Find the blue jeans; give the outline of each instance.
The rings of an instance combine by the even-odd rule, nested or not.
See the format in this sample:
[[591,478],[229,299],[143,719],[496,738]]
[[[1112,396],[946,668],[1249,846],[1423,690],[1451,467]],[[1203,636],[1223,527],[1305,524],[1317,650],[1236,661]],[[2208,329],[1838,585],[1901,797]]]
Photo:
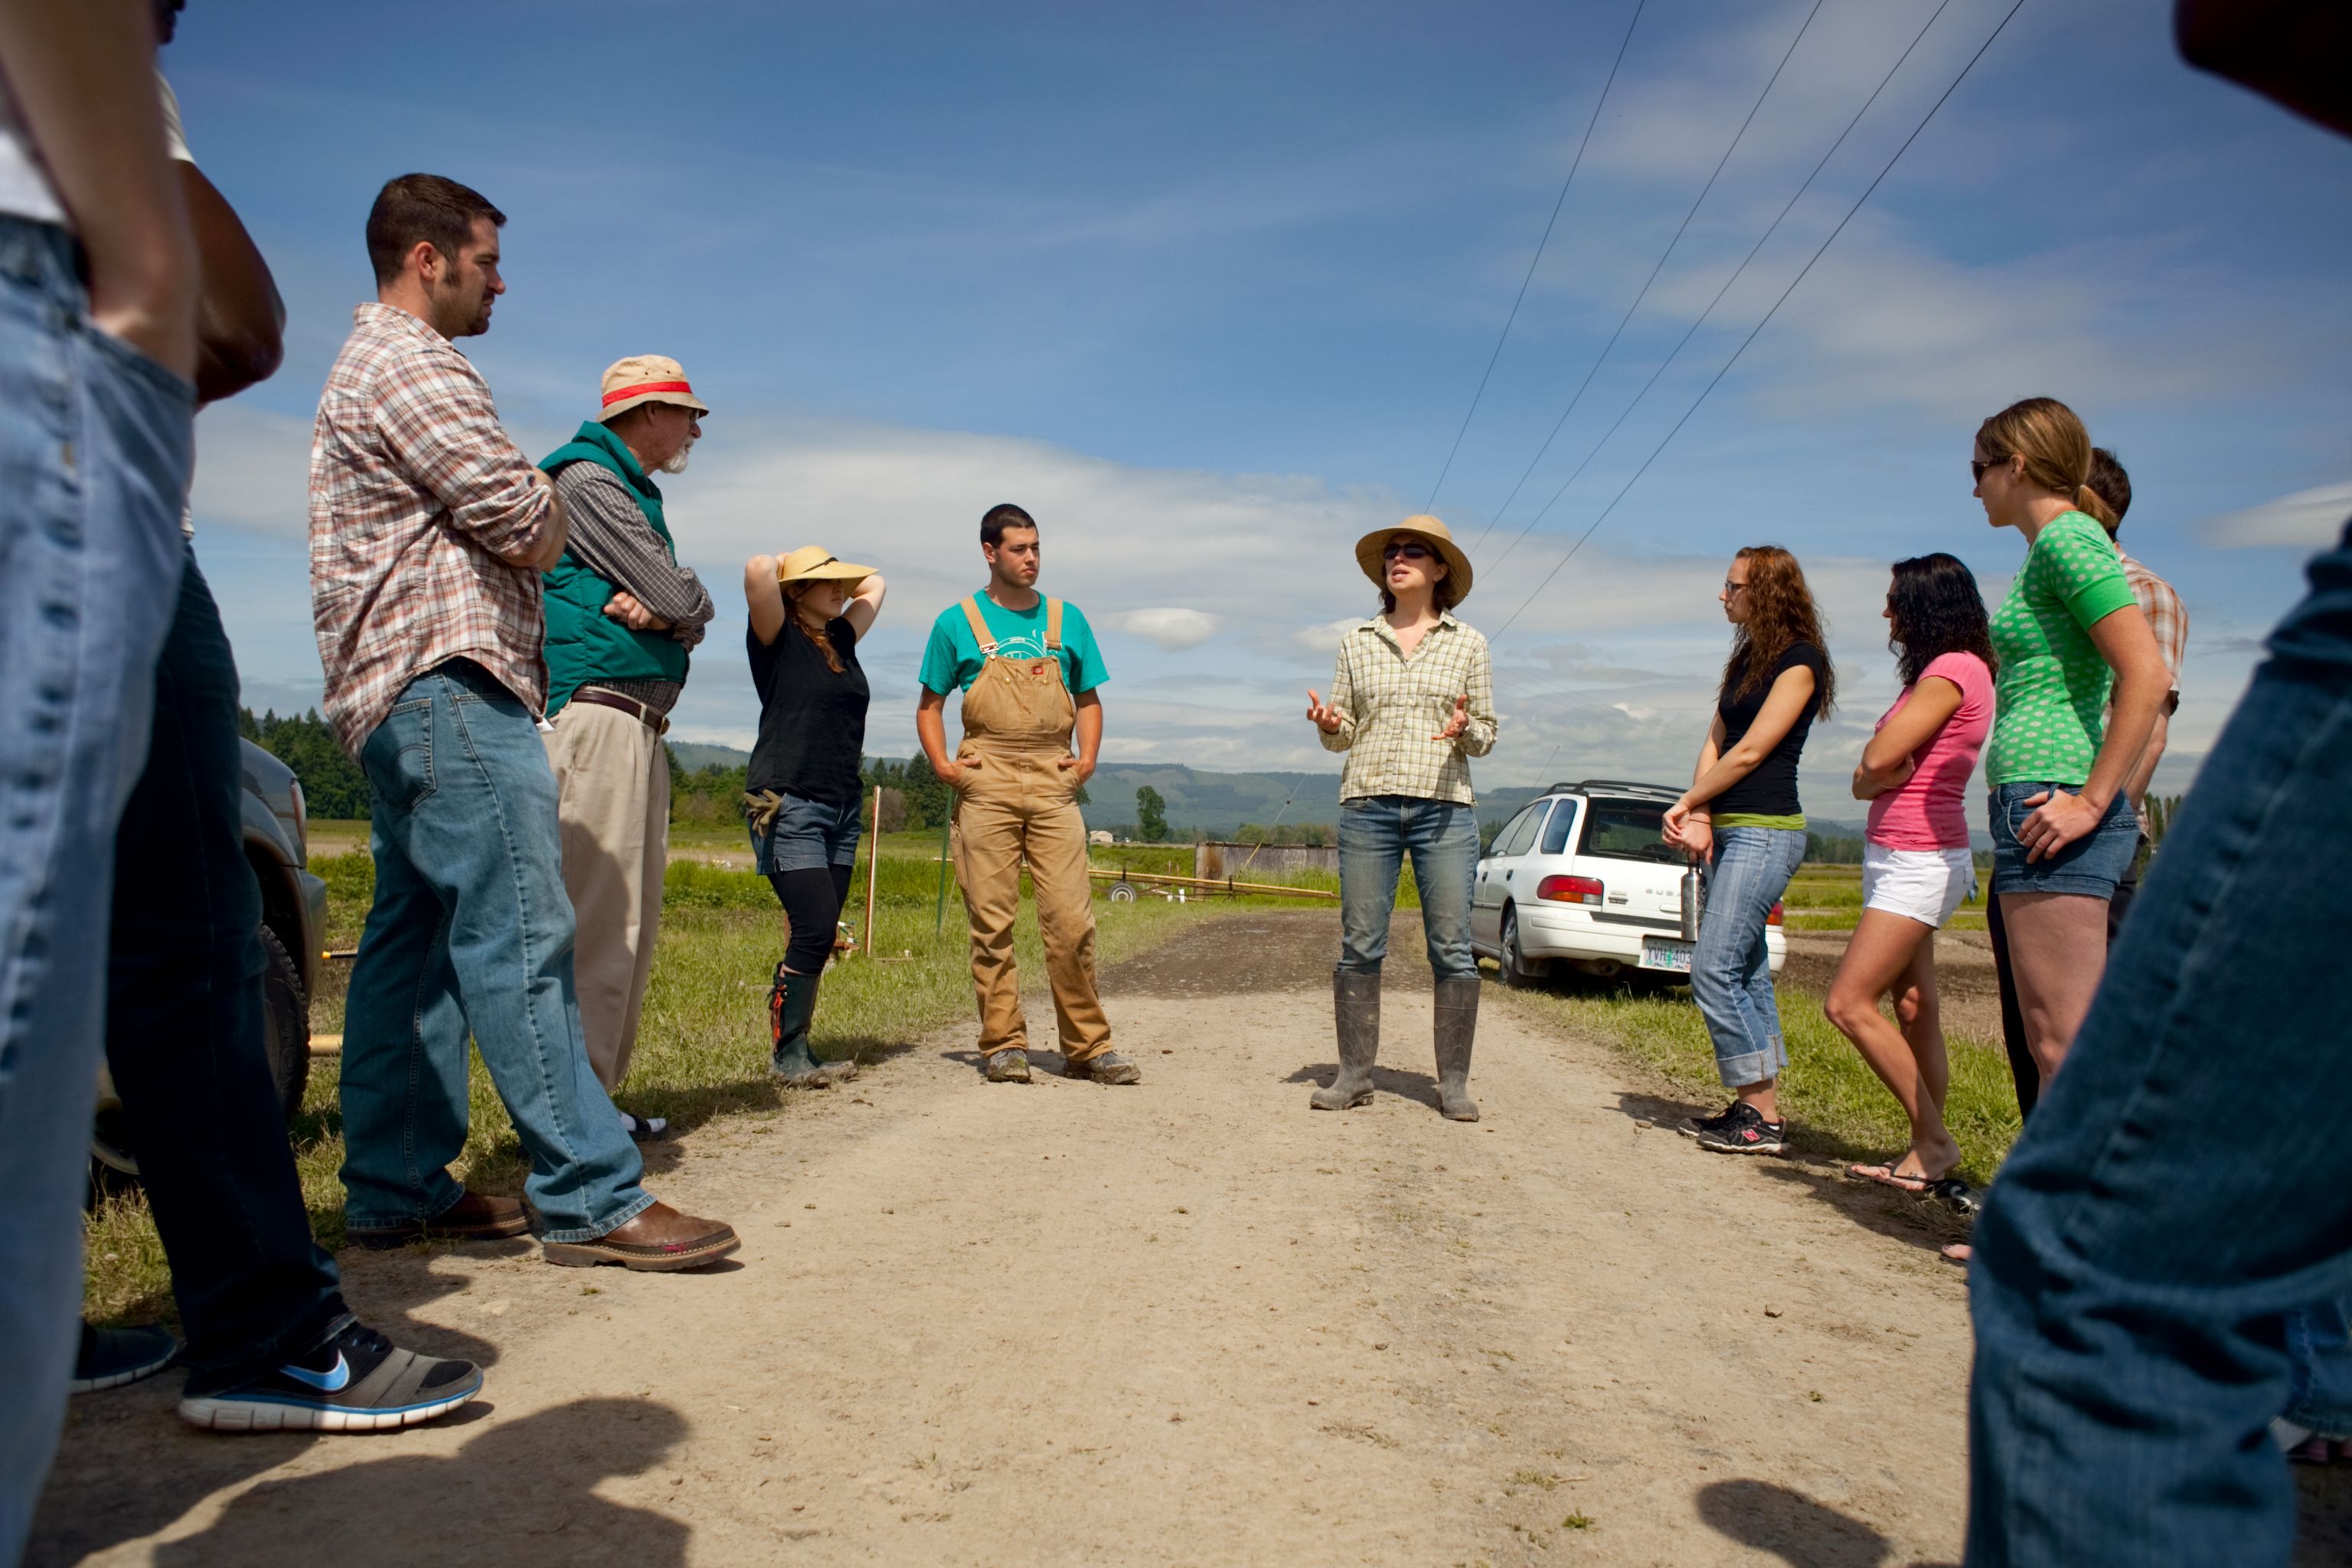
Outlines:
[[1977,1228],[1969,1283],[1977,1347],[1970,1398],[1970,1564],[2286,1563],[2295,1525],[2294,1490],[2264,1428],[2296,1398],[2287,1317],[2318,1302],[2352,1299],[2352,1184],[2343,1182],[2340,1107],[2352,1046],[2340,987],[2327,984],[2352,921],[2352,841],[2332,828],[2352,787],[2352,528],[2312,564],[2313,592],[2288,617],[2158,852],[2116,945],[2090,1014],[2002,1172]]
[[2120,791],[2095,830],[2052,856],[2032,861],[2018,832],[2033,809],[2024,803],[2046,793],[2079,793],[2079,786],[2015,781],[1993,787],[1988,794],[1988,816],[1993,845],[1993,872],[1990,889],[1994,895],[2037,893],[2074,894],[2111,900],[2137,858],[2139,837],[2138,819],[2128,798]]
[[1693,955],[1691,983],[1694,999],[1708,1028],[1723,1084],[1734,1089],[1776,1079],[1787,1063],[1767,944],[1768,916],[1804,858],[1809,836],[1802,830],[1732,826],[1714,830],[1715,851],[1702,923]]
[[824,870],[831,867],[854,867],[862,829],[861,802],[855,800],[836,805],[784,792],[781,809],[764,832],[756,826],[749,829],[758,873],[770,877],[797,871]]
[[530,1162],[526,1191],[549,1242],[590,1240],[625,1223],[655,1201],[640,1185],[641,1159],[588,1062],[573,985],[573,917],[561,873],[557,786],[531,714],[496,679],[468,660],[452,659],[414,680],[362,747],[361,762],[372,788],[375,890],[350,983],[341,1079],[348,1224],[352,1229],[387,1228],[439,1215],[464,1194],[446,1169],[467,1142],[468,1029]]
[[2290,1313],[2286,1323],[2288,1351],[2292,1363],[2291,1398],[2284,1413],[2287,1420],[2337,1440],[2352,1439],[2352,1321],[2345,1302],[2333,1300]]
[[1339,837],[1342,915],[1341,972],[1378,974],[1384,960],[1402,864],[1410,853],[1422,909],[1427,954],[1435,979],[1475,978],[1478,973],[1470,942],[1470,907],[1479,844],[1474,805],[1402,795],[1350,798],[1342,802]]
[[116,824],[146,754],[155,662],[171,620],[184,550],[179,524],[191,463],[192,386],[89,324],[71,239],[56,226],[0,216],[0,1186],[11,1206],[0,1244],[0,1564],[21,1555],[35,1500],[53,1453],[75,1349],[81,1292],[82,1200],[100,1054]]

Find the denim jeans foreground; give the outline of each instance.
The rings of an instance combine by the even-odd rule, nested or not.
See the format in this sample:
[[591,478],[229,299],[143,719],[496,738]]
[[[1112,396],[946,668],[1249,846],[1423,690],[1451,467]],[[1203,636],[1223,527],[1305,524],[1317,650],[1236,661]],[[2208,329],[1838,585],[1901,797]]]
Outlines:
[[1470,943],[1471,891],[1478,856],[1478,832],[1473,805],[1410,796],[1388,795],[1343,800],[1339,834],[1343,947],[1339,971],[1379,974],[1384,959],[1402,864],[1411,855],[1421,905],[1429,962],[1436,979],[1475,978],[1478,973]]
[[140,772],[148,737],[153,667],[171,617],[184,549],[178,524],[191,461],[192,387],[88,324],[73,242],[56,227],[0,216],[0,1187],[12,1204],[0,1250],[0,1564],[16,1562],[56,1441],[75,1348],[81,1292],[82,1201],[98,1065],[117,816]]
[[446,1167],[465,1147],[467,1125],[467,1042],[469,1030],[530,1163],[526,1192],[551,1242],[588,1240],[627,1222],[654,1200],[640,1187],[641,1161],[587,1060],[573,983],[573,917],[561,876],[557,787],[531,714],[481,668],[461,658],[440,666],[411,683],[363,746],[361,760],[372,789],[375,892],[350,981],[341,1082],[348,1223],[353,1229],[385,1228],[442,1214],[464,1194]]
[[2342,1180],[2340,1105],[2352,1042],[2336,973],[2352,916],[2352,840],[2332,828],[2352,787],[2352,528],[2312,565],[2313,592],[2273,634],[2272,649],[2158,852],[2084,1026],[2007,1163],[1977,1229],[1969,1284],[1978,1347],[1970,1394],[1970,1564],[2284,1564],[2295,1527],[2294,1491],[2267,1423],[2312,1393],[2295,1378],[2287,1318],[2314,1303],[2352,1297],[2352,1184]]
[[1723,1084],[1734,1089],[1776,1079],[1788,1063],[1769,958],[1767,930],[1771,905],[1780,900],[1805,854],[1809,836],[1802,830],[1733,826],[1715,830],[1715,858],[1690,974],[1694,1000],[1706,1024]]

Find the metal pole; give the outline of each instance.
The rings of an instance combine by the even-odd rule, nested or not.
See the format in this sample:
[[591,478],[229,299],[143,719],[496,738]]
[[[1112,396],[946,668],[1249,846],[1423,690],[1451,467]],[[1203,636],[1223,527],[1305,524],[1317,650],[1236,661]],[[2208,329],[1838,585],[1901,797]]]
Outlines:
[[873,831],[869,847],[868,881],[863,937],[869,960],[875,957],[875,935],[874,929],[878,865],[882,786],[878,784],[875,786],[873,797]]
[[950,831],[952,820],[952,806],[950,813],[942,822],[937,908],[935,914],[935,940],[943,930],[944,910],[949,872]]

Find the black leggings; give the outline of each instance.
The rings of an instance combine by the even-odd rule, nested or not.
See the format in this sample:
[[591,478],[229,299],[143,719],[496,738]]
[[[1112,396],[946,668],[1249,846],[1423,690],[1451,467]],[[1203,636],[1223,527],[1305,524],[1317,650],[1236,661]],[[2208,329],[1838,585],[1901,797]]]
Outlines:
[[849,889],[852,868],[836,864],[824,868],[771,873],[768,878],[784,910],[791,930],[784,962],[785,967],[794,973],[814,974],[820,973],[833,950],[839,916]]

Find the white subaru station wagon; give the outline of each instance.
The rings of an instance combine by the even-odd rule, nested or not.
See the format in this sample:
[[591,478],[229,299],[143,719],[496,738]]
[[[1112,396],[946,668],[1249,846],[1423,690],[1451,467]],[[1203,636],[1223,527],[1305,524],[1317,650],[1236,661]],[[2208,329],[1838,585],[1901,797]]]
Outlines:
[[[1603,979],[1627,973],[1666,981],[1686,979],[1704,899],[1703,878],[1685,876],[1691,868],[1685,855],[1660,837],[1664,813],[1681,795],[1678,789],[1642,784],[1596,780],[1555,785],[1508,820],[1478,864],[1474,882],[1472,943],[1478,955],[1496,959],[1506,984],[1528,985],[1557,963]],[[1766,931],[1769,966],[1778,974],[1786,958],[1782,906],[1774,904]]]

